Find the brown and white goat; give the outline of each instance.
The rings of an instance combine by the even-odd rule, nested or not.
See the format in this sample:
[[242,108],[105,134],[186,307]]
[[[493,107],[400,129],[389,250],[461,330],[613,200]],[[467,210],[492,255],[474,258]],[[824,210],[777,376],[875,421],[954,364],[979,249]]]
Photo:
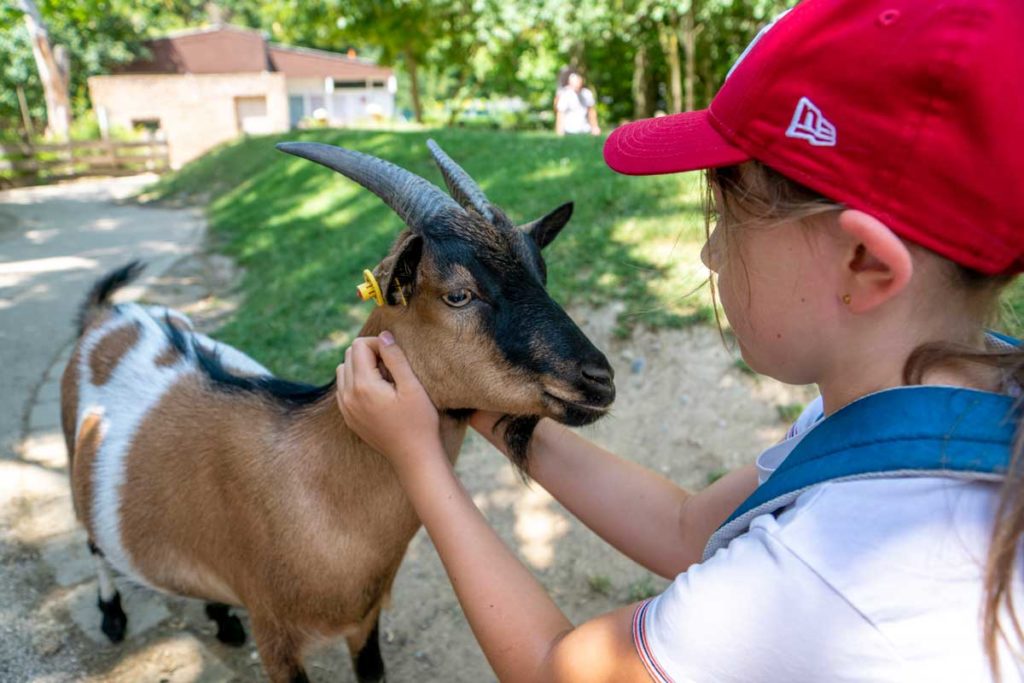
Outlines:
[[[245,606],[265,669],[273,681],[306,681],[301,654],[312,639],[345,635],[360,682],[384,679],[377,634],[378,617],[408,544],[420,524],[386,460],[349,431],[335,405],[333,382],[319,387],[281,381],[243,353],[195,332],[185,316],[163,308],[109,303],[110,294],[138,273],[133,263],[98,282],[83,308],[79,339],[62,381],[62,421],[68,449],[75,506],[97,560],[104,631],[113,642],[123,638],[127,622],[106,563],[132,580],[166,592],[203,599],[222,641],[240,645],[246,635],[228,605]],[[375,271],[386,302],[371,313],[360,334],[393,333],[443,417],[442,430],[449,458],[457,458],[471,409],[484,409],[507,414],[509,447],[523,458],[532,428],[541,415],[572,425],[588,424],[605,413],[614,396],[611,366],[545,290],[545,266],[539,251],[555,237],[572,214],[569,204],[526,226],[516,227],[432,141],[430,146],[452,196],[422,178],[375,157],[317,143],[286,143],[281,149],[334,169],[373,191],[399,214],[407,226]]]

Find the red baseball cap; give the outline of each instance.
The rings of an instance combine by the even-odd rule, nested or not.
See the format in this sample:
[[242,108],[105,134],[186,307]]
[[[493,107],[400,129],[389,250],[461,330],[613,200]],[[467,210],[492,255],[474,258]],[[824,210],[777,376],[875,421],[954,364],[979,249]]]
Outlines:
[[833,200],[876,216],[901,236],[965,266],[991,275],[1024,271],[1024,1],[1013,0],[805,0],[764,29],[741,56],[708,109],[634,122],[616,129],[605,142],[604,157],[611,169],[630,175],[664,174],[730,165],[754,159]]

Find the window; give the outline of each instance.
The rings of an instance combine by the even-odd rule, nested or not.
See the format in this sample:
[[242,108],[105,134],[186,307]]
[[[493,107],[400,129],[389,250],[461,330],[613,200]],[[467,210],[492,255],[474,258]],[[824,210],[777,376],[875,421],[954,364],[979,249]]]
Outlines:
[[133,129],[140,132],[155,133],[161,129],[160,120],[156,118],[152,119],[132,119],[131,124]]
[[270,120],[268,114],[266,96],[256,97],[236,97],[235,101],[237,125],[239,132],[247,134],[263,134],[271,132]]

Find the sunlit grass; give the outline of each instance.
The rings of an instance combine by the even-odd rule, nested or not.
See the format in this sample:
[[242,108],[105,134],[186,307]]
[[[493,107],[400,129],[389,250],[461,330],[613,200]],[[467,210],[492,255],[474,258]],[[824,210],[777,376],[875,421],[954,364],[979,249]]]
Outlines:
[[238,344],[280,374],[310,379],[328,377],[339,358],[339,346],[356,334],[368,310],[353,297],[362,269],[376,265],[401,227],[401,221],[369,191],[315,164],[275,151],[277,141],[295,139],[320,141],[378,155],[444,186],[424,141],[431,136],[477,180],[492,200],[518,222],[527,222],[570,200],[576,202],[572,223],[546,252],[552,296],[564,304],[602,305],[618,299],[626,303],[620,322],[622,333],[637,325],[678,326],[705,319],[710,299],[706,288],[684,297],[707,278],[698,256],[704,233],[697,174],[643,178],[626,177],[611,172],[602,161],[600,139],[533,133],[520,134],[442,129],[427,132],[307,131],[249,139],[221,148],[160,181],[151,194],[157,199],[190,197],[207,205],[213,248],[234,257],[246,271],[243,287],[245,300],[237,315],[218,334],[228,342]]
[[[547,251],[550,291],[560,303],[600,306],[618,300],[625,304],[615,332],[627,336],[636,326],[673,327],[714,320],[706,272],[699,259],[704,232],[700,174],[628,177],[611,172],[601,158],[602,139],[585,136],[559,138],[550,134],[442,129],[408,132],[317,130],[246,139],[224,147],[163,178],[151,192],[155,198],[191,198],[207,205],[213,248],[234,257],[245,268],[244,305],[219,335],[240,346],[280,374],[312,380],[328,378],[340,357],[340,347],[357,333],[368,310],[353,297],[363,268],[373,268],[403,225],[374,195],[339,175],[310,162],[275,151],[276,141],[300,139],[330,143],[377,155],[444,186],[424,143],[431,136],[477,180],[491,199],[519,223],[527,222],[570,200],[576,202],[572,222]],[[1019,282],[1008,291],[1001,329],[1017,335],[1024,329],[1024,284]]]

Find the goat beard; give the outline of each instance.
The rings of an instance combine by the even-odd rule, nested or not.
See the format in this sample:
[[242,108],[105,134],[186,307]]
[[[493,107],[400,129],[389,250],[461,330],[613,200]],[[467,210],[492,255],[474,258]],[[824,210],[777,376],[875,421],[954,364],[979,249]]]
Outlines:
[[527,467],[529,456],[529,444],[535,429],[540,420],[540,416],[526,415],[528,416],[504,415],[494,425],[494,433],[498,433],[500,429],[504,428],[503,438],[506,445],[508,457],[516,469],[520,477],[524,482],[528,481]]

